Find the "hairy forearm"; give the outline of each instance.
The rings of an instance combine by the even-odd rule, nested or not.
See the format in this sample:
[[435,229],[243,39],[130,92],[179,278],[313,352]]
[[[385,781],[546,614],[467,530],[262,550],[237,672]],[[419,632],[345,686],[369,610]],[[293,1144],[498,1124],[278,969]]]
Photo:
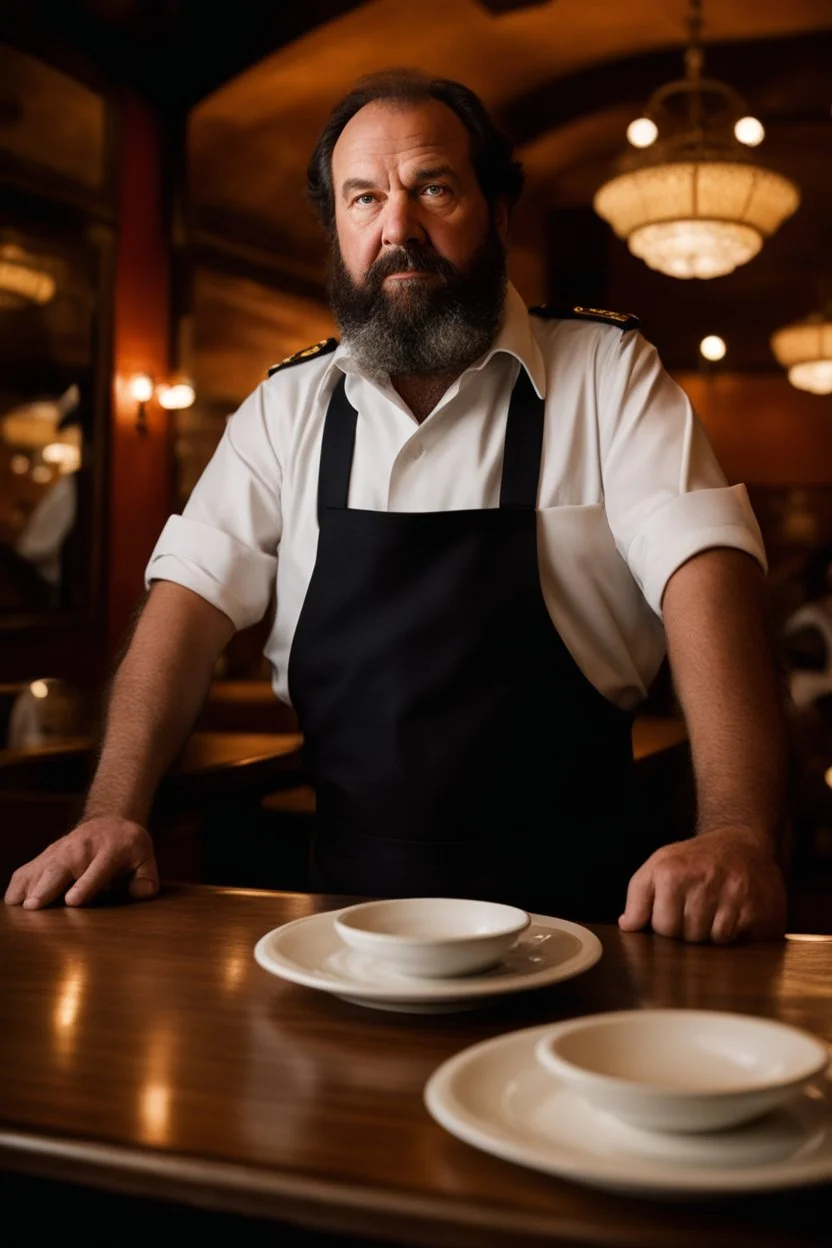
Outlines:
[[762,845],[780,849],[784,835],[788,751],[783,700],[767,624],[763,576],[748,555],[728,550],[713,550],[691,560],[670,579],[663,602],[669,657],[679,698],[687,722],[696,782],[699,833],[733,829],[755,837]]
[[163,582],[154,585],[112,685],[98,766],[85,803],[84,818],[113,814],[145,825],[159,781],[182,749],[205,698],[216,659],[233,634],[233,625],[222,613],[181,586]]

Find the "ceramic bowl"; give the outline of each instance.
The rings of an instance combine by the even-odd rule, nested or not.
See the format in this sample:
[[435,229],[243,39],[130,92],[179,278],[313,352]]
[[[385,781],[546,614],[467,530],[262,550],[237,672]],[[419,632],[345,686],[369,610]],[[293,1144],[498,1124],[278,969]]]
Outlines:
[[726,1012],[679,1009],[649,1009],[598,1014],[558,1024],[545,1033],[535,1048],[539,1063],[596,1108],[638,1127],[665,1132],[705,1132],[733,1127],[758,1117],[777,1106],[826,1069],[829,1059],[828,1047],[812,1034],[774,1020]]
[[340,911],[333,923],[338,935],[350,947],[407,975],[432,978],[445,978],[470,974],[484,970],[498,963],[530,923],[529,913],[509,905],[469,899],[439,898],[404,898],[361,903]]

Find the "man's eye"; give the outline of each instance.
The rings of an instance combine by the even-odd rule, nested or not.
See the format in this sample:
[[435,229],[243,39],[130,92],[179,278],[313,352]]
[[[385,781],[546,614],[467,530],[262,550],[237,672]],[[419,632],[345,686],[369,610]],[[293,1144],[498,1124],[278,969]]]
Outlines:
[[366,206],[375,202],[375,195],[369,192],[365,192],[357,196],[353,202],[361,206]]
[[429,184],[423,188],[423,194],[427,195],[428,197],[435,198],[439,197],[447,192],[447,188],[440,184]]

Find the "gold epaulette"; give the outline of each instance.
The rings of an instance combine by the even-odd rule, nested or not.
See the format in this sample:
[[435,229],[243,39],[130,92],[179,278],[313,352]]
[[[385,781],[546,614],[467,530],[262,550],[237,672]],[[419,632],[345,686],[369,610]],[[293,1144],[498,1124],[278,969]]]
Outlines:
[[268,376],[271,377],[275,372],[294,365],[333,352],[339,343],[336,338],[330,337],[296,352],[268,369]]
[[578,306],[569,308],[543,306],[529,308],[530,314],[549,319],[581,319],[592,320],[616,326],[623,331],[640,327],[640,319],[632,314]]

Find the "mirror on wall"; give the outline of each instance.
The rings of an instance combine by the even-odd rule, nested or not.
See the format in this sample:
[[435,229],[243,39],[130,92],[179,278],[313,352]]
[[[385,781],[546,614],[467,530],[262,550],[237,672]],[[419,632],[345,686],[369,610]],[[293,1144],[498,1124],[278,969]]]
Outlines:
[[22,624],[33,617],[87,614],[96,608],[103,522],[101,507],[109,359],[108,340],[113,232],[107,162],[107,107],[102,95],[20,50],[0,44],[0,155],[0,468],[0,623]]

